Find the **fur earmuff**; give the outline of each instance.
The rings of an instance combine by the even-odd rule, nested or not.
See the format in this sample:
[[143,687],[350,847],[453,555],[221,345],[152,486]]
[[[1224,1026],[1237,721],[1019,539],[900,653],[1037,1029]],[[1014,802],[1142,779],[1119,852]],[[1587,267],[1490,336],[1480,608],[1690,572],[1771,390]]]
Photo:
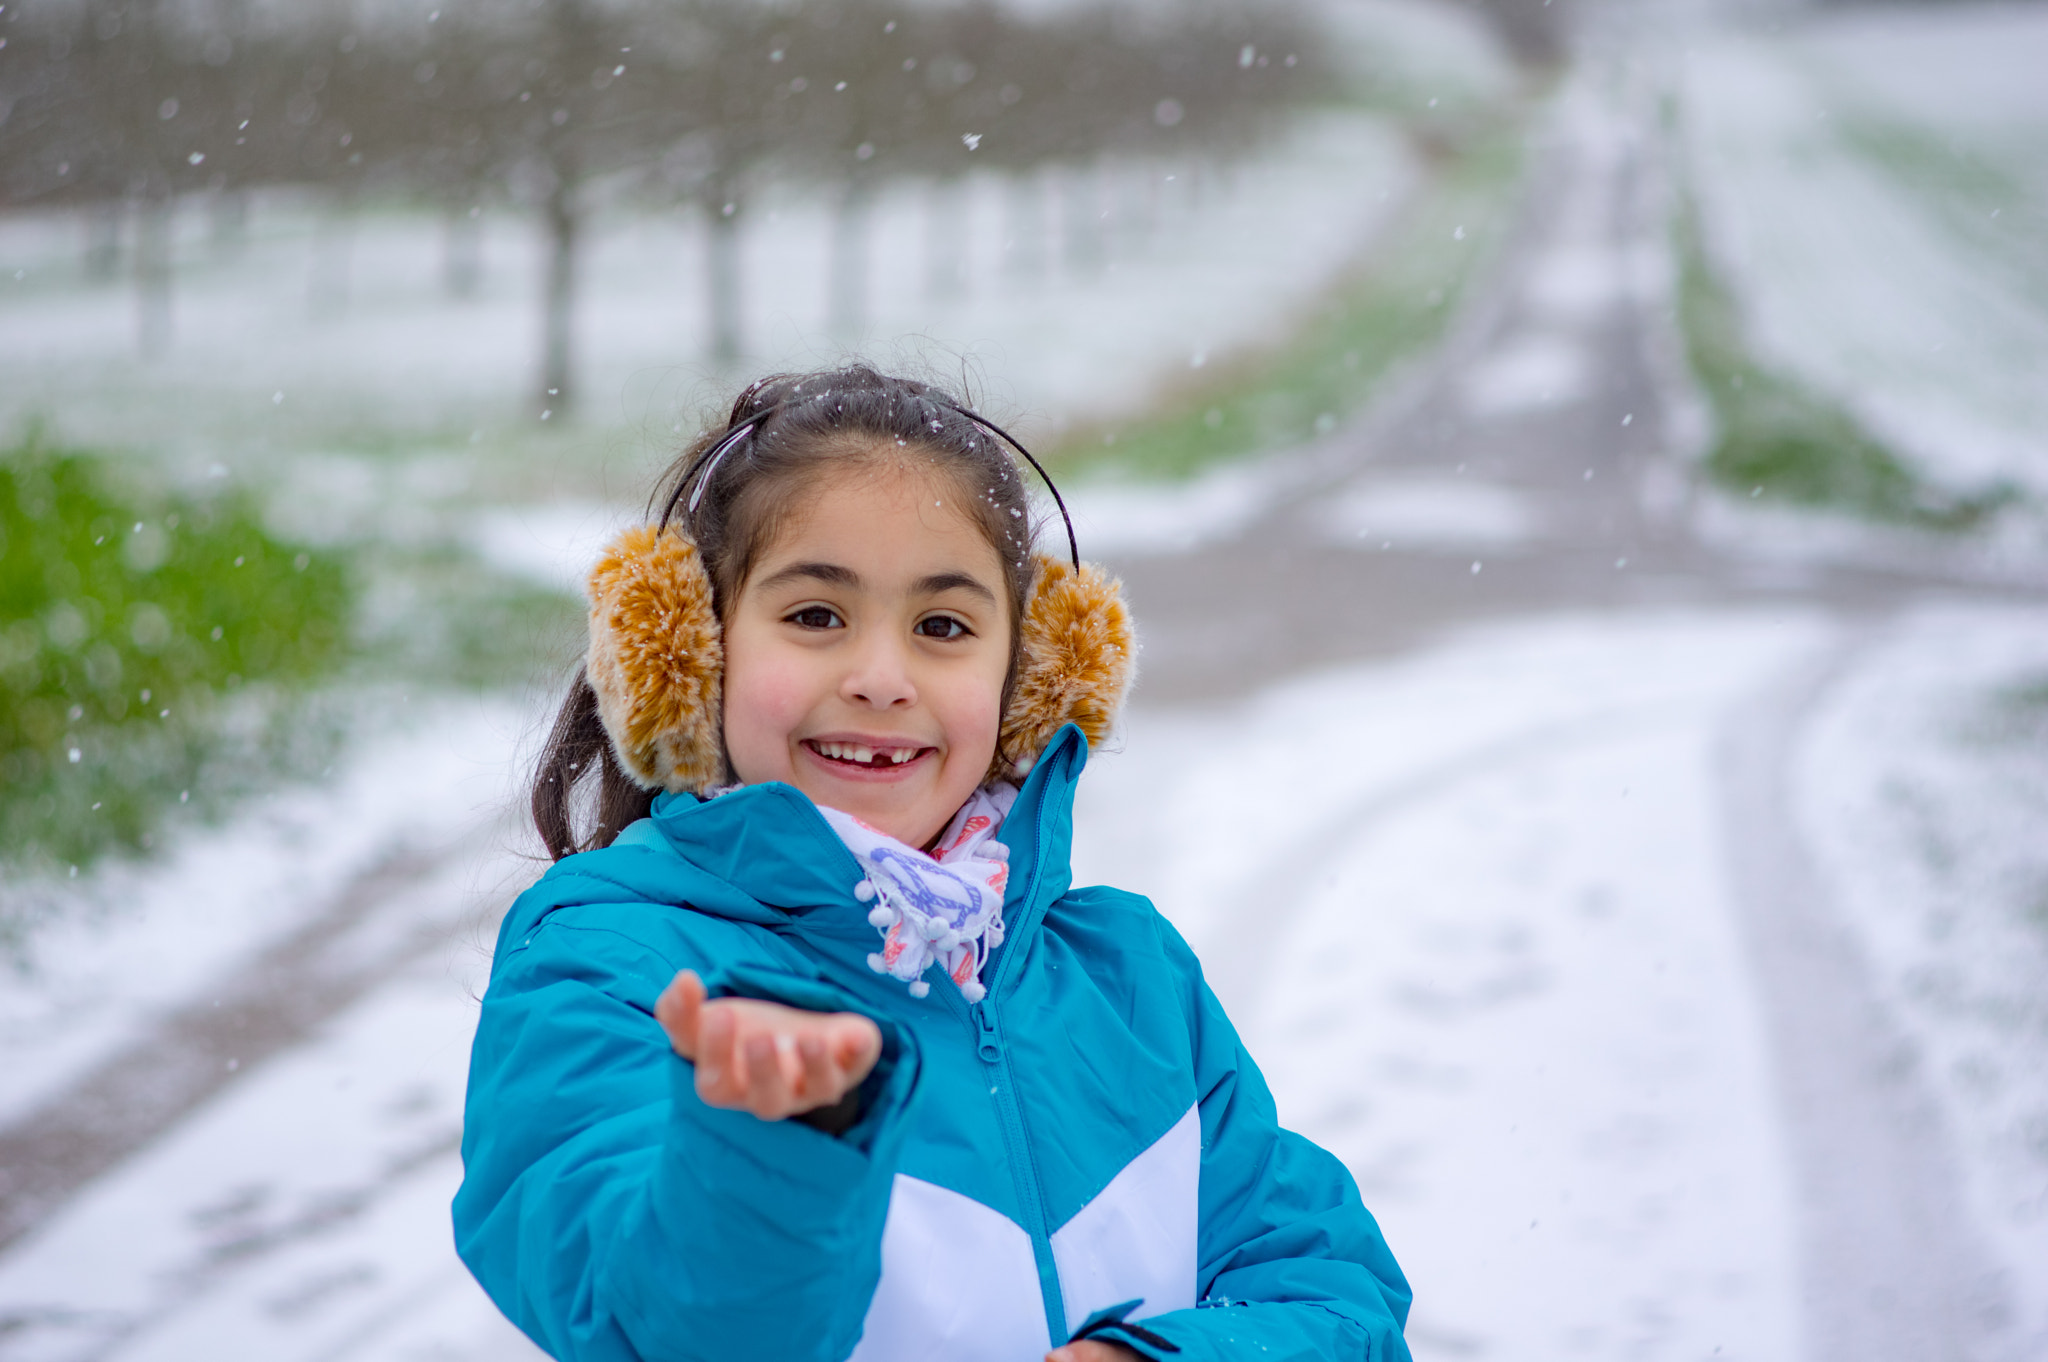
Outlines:
[[[703,792],[728,778],[724,769],[721,708],[723,673],[722,635],[707,574],[695,545],[679,529],[640,527],[625,532],[609,546],[588,578],[590,640],[585,670],[616,757],[643,788]],[[1135,637],[1119,582],[1089,563],[1076,570],[1064,561],[1040,553],[1020,629],[1021,662],[990,779],[1023,776],[1058,728],[1073,721],[1096,747],[1110,735],[1135,673]]]
[[[1118,582],[1093,564],[1083,563],[1077,571],[1065,561],[1040,553],[1021,625],[1022,664],[1002,727],[997,763],[991,777],[1026,774],[1054,733],[1067,722],[1075,723],[1095,748],[1109,737],[1135,675],[1136,648],[1132,622]],[[1006,766],[1001,754],[1012,756]]]
[[675,528],[640,527],[627,531],[609,546],[589,576],[590,616],[586,674],[598,700],[599,713],[619,762],[644,788],[700,792],[724,779],[721,708],[723,669],[722,638],[710,583],[695,545]]

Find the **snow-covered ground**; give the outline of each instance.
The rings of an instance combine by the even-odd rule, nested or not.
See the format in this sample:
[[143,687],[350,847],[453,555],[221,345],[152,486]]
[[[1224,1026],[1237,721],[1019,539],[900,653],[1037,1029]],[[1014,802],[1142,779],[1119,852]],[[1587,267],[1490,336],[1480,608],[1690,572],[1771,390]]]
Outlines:
[[[1274,1084],[1285,1118],[1347,1159],[1418,1289],[1412,1344],[1420,1358],[1798,1357],[1797,1209],[1772,1090],[1770,1053],[1721,861],[1715,754],[1724,727],[1749,699],[1832,640],[1836,630],[1814,614],[1722,612],[1552,618],[1477,630],[1410,657],[1303,678],[1223,709],[1137,712],[1122,750],[1100,758],[1084,785],[1077,873],[1150,892],[1196,946]],[[530,1356],[466,1280],[447,1241],[464,1060],[484,958],[475,930],[450,935],[324,1028],[315,1043],[259,1065],[0,1259],[0,1358],[482,1359]],[[2041,756],[2048,616],[1930,608],[1859,654],[1795,753],[1806,823],[1888,986],[1914,1024],[1970,1152],[1981,1228],[1999,1247],[2016,1307],[2040,1320],[2047,1045],[2035,995],[2048,942],[2038,916],[2048,868],[2026,830],[2048,812],[2048,769]],[[447,887],[507,884],[522,868],[500,840],[456,866]],[[163,939],[147,914],[107,929],[118,958]],[[510,774],[478,758],[454,787],[503,791]]]
[[355,879],[395,856],[421,853],[447,860],[446,872],[435,874],[427,909],[452,932],[464,930],[483,904],[502,898],[509,867],[486,874],[450,852],[473,843],[513,846],[502,827],[512,794],[511,755],[531,745],[535,722],[509,701],[435,699],[359,746],[327,781],[275,791],[225,828],[181,828],[177,846],[158,860],[106,862],[80,880],[24,890],[18,912],[46,902],[49,920],[32,923],[27,947],[0,978],[0,1128],[14,1122],[154,1025],[164,1011],[206,994],[211,980],[232,972],[324,910]]
[[[1800,1200],[1768,1022],[1729,864],[1725,746],[1760,698],[1864,632],[1782,759],[1826,890],[1940,1100],[1978,1236],[2001,1271],[2009,1358],[2048,1355],[2048,856],[2048,612],[1930,604],[1897,620],[1844,626],[1813,608],[1548,615],[1463,632],[1407,656],[1305,676],[1225,707],[1141,708],[1085,782],[1077,871],[1152,894],[1201,952],[1292,1122],[1348,1160],[1419,1293],[1410,1340],[1422,1360],[1803,1357]],[[77,916],[40,934],[30,971],[0,975],[1,1128],[243,969],[407,848],[432,868],[367,898],[353,949],[392,946],[390,974],[295,1046],[248,1065],[0,1256],[0,1362],[256,1357],[281,1362],[511,1361],[536,1356],[470,1283],[448,1243],[464,1070],[495,905],[534,870],[507,807],[540,717],[511,702],[439,701],[359,743],[329,781],[267,800],[229,828],[190,833],[159,862],[85,876]],[[1768,356],[1842,397],[1945,478],[2042,477],[2043,397],[2020,380],[2048,368],[2030,256],[1994,226],[1979,238],[1833,129],[1849,113],[1957,138],[2041,193],[2033,11],[1948,8],[1810,23],[1792,40],[1720,36],[1691,47],[1683,84],[1691,181]],[[406,448],[396,459],[292,426],[294,517],[462,538],[499,568],[570,589],[639,492],[565,476],[474,504],[487,482],[458,456],[411,451],[424,424],[501,427],[516,419],[533,363],[533,245],[511,218],[491,221],[484,297],[458,306],[439,294],[436,224],[394,213],[359,222],[347,310],[309,317],[310,205],[259,202],[243,263],[210,263],[195,219],[172,357],[138,365],[126,289],[81,283],[71,221],[0,219],[0,415],[42,409],[67,433],[133,439],[140,419],[178,413],[192,441],[244,441],[269,418],[311,406]],[[1141,397],[1158,379],[1279,327],[1378,226],[1418,173],[1381,122],[1350,114],[1306,125],[1279,158],[1191,188],[1129,167],[1114,189],[1127,221],[1093,277],[1061,264],[1054,211],[1072,186],[1040,186],[1047,261],[1034,277],[1004,262],[1016,205],[1000,184],[971,184],[966,293],[928,297],[925,193],[909,189],[878,207],[871,307],[878,354],[923,334],[933,355],[977,355],[1004,406],[1058,419]],[[591,424],[660,430],[701,391],[700,237],[686,222],[609,218],[594,240],[582,328]],[[1423,474],[1357,480],[1326,499],[1306,533],[1364,545],[1524,548],[1544,530],[1537,507],[1511,490]],[[1229,536],[1291,490],[1307,461],[1221,470],[1168,491],[1114,483],[1076,489],[1075,520],[1088,555],[1175,553]],[[760,364],[826,360],[823,206],[773,193],[749,206],[749,338]],[[1394,0],[1332,5],[1442,58],[1406,68],[1448,101],[1505,79],[1445,11]],[[1503,420],[1598,377],[1533,344],[1465,376],[1468,405]],[[1637,262],[1600,257],[1575,236],[1527,281],[1551,321],[1639,289]]]
[[2037,6],[1972,4],[1808,14],[1774,29],[1693,33],[1684,41],[1678,90],[1689,186],[1697,200],[1714,262],[1736,290],[1757,356],[1842,401],[1940,485],[1970,491],[2004,479],[2040,494],[2048,490],[2048,200],[2048,12]]
[[1283,1117],[1349,1162],[1418,1292],[1410,1341],[1419,1358],[1793,1357],[1798,1353],[1793,1206],[1769,1083],[1770,1056],[1719,861],[1712,758],[1719,724],[1733,703],[1814,647],[1824,631],[1808,616],[1693,616],[1554,619],[1483,631],[1404,661],[1303,679],[1224,712],[1138,716],[1125,751],[1089,773],[1078,874],[1148,891],[1190,939],[1274,1085]]
[[1970,1209],[2003,1275],[2013,1358],[2048,1357],[2048,990],[2048,686],[2048,617],[2040,611],[1952,606],[1920,610],[1872,644],[1806,736],[1800,756],[1799,813],[1834,895],[1857,927],[1881,995],[1909,1039],[1948,1119]]

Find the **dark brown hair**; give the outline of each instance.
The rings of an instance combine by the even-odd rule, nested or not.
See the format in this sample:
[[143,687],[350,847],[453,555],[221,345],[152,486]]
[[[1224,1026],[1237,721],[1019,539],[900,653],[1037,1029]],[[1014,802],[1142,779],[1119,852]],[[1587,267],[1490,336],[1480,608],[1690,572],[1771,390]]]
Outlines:
[[[723,428],[707,430],[666,470],[649,502],[649,516],[687,531],[704,559],[720,621],[728,619],[754,564],[803,500],[803,489],[828,471],[900,457],[952,481],[972,523],[984,534],[1003,565],[1010,603],[1010,667],[1002,702],[1006,711],[1019,664],[1018,633],[1032,577],[1033,518],[1025,483],[1005,444],[959,400],[935,386],[854,365],[834,370],[770,376],[751,385],[735,401]],[[530,797],[531,815],[552,859],[605,846],[628,824],[647,814],[655,792],[641,787],[620,766],[599,716],[595,692],[579,668],[536,765]],[[594,774],[596,787],[587,794],[578,790]]]

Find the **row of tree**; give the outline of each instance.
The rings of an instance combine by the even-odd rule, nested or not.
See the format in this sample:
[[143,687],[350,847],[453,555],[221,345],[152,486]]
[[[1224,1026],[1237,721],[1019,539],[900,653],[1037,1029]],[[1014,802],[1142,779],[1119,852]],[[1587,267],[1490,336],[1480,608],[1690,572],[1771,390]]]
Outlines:
[[152,290],[169,297],[171,205],[196,190],[226,196],[277,184],[317,184],[346,199],[370,195],[436,203],[458,224],[486,205],[509,203],[538,214],[548,237],[540,388],[556,410],[571,398],[571,323],[580,237],[597,200],[695,208],[709,223],[713,354],[729,360],[740,350],[737,246],[750,190],[770,174],[821,183],[834,195],[845,234],[856,241],[866,206],[890,177],[958,178],[981,166],[1016,171],[1113,155],[1229,155],[1255,144],[1289,103],[1318,94],[1328,77],[1301,13],[1275,0],[1196,0],[1181,6],[1078,8],[1030,19],[984,0],[950,4],[880,0],[419,0],[421,9],[358,19],[252,10],[245,0],[43,0],[30,10],[0,4],[0,204],[125,204],[134,213],[145,347],[163,343],[148,323]]

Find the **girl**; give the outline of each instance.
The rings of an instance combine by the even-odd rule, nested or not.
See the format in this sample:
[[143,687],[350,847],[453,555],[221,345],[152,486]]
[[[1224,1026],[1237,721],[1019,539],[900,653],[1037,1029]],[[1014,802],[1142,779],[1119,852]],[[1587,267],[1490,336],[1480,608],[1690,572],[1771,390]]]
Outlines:
[[758,382],[669,474],[653,525],[622,536],[591,575],[590,652],[537,770],[532,810],[557,863],[506,915],[473,1052],[455,1228],[462,1257],[504,1312],[555,1358],[907,1362],[1108,1362],[1112,1359],[1403,1359],[1408,1288],[1343,1166],[1279,1125],[1269,1092],[1177,933],[1141,897],[1069,883],[1070,810],[1089,744],[1107,736],[1131,674],[1132,638],[1117,586],[1090,566],[1032,553],[1028,497],[999,430],[933,388],[858,368]]

